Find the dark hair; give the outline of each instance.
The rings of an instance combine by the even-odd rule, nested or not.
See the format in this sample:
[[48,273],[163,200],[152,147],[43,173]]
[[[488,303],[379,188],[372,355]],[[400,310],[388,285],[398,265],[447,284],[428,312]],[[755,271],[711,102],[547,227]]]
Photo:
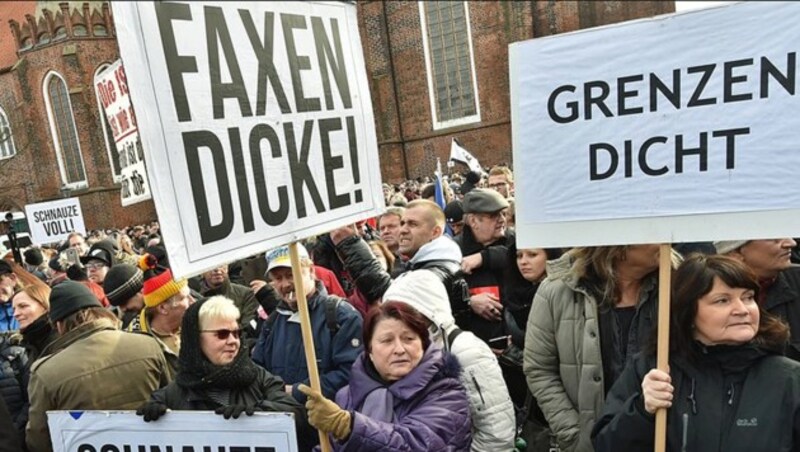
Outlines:
[[392,301],[377,305],[370,309],[365,319],[363,327],[363,338],[365,349],[369,352],[371,348],[371,341],[375,328],[380,321],[386,319],[395,319],[400,321],[407,325],[411,330],[418,334],[422,342],[425,351],[430,344],[430,339],[428,329],[428,319],[415,309],[406,303],[400,302]]
[[[672,281],[671,318],[670,327],[670,348],[673,353],[682,354],[693,360],[699,360],[698,350],[693,345],[695,341],[693,327],[697,313],[699,299],[711,291],[716,277],[732,288],[744,288],[753,290],[757,295],[760,288],[756,276],[742,261],[726,256],[694,253],[681,264],[675,272]],[[759,305],[759,329],[753,341],[759,346],[781,352],[789,336],[788,327],[781,320],[767,312]]]

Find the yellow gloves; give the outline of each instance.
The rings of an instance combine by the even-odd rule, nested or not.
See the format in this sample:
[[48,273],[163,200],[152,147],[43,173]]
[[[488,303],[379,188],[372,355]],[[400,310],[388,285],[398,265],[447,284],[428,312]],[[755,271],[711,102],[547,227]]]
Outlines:
[[326,398],[319,392],[303,384],[297,387],[301,392],[307,396],[306,406],[309,423],[320,431],[327,433],[331,433],[333,437],[340,441],[347,439],[351,432],[351,413],[342,409],[334,402]]

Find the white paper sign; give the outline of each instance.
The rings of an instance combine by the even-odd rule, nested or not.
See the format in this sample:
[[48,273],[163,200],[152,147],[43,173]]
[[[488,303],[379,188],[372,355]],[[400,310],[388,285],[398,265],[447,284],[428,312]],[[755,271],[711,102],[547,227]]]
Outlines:
[[85,235],[86,231],[79,198],[67,198],[54,201],[25,205],[25,211],[33,243],[42,244],[56,243],[67,239],[70,233],[76,231]]
[[519,175],[516,182],[518,236],[522,247],[597,245],[780,237],[800,235],[800,159],[797,43],[800,39],[800,3],[745,2],[702,11],[676,14],[513,44],[510,49],[512,116],[515,172]]
[[125,72],[122,62],[118,59],[95,78],[96,89],[106,114],[107,119],[112,132],[119,158],[119,162],[121,169],[121,206],[126,206],[151,199],[149,184],[147,180],[143,153],[138,131],[135,113],[131,103]]
[[145,423],[141,417],[130,411],[86,411],[80,412],[48,411],[48,422],[54,452],[114,452],[152,450],[183,452],[297,452],[297,444],[294,421],[290,413],[263,413],[227,420],[210,412],[188,411],[171,411],[155,422]]
[[280,245],[376,215],[384,210],[373,116],[354,4],[346,2],[308,2],[112,2],[121,53],[132,97],[136,100],[138,119],[154,199],[174,274],[181,276],[191,274]]

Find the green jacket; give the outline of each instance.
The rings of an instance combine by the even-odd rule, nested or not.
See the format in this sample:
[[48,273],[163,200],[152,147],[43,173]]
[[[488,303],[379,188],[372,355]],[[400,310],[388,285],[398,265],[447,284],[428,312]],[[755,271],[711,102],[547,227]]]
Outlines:
[[29,388],[29,394],[31,403],[26,437],[29,452],[48,452],[52,450],[46,412],[50,410],[132,410],[149,400],[152,392],[168,383],[168,367],[161,349],[155,340],[144,335],[126,333],[118,330],[110,320],[100,319],[85,324],[63,335],[48,347],[48,355],[36,361],[32,367]]
[[232,300],[240,312],[239,326],[245,334],[251,337],[256,336],[255,325],[251,323],[256,317],[259,305],[251,289],[236,283],[231,283],[229,279],[226,279],[223,284],[216,288],[210,288],[202,281],[200,293],[205,297],[211,297],[217,295],[222,295]]

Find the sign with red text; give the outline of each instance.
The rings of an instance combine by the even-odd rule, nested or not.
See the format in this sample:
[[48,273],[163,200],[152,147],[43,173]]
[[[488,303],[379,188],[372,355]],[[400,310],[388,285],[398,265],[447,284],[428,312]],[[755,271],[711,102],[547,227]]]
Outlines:
[[117,35],[131,93],[137,105],[139,129],[148,166],[151,187],[173,272],[178,276],[194,274],[219,265],[377,215],[384,209],[372,108],[354,3],[333,1],[274,2],[191,2],[112,2]]
[[800,236],[800,140],[800,117],[797,113],[799,80],[796,43],[800,38],[800,2],[742,2],[704,10],[662,16],[512,44],[510,48],[510,72],[515,179],[517,236],[520,247],[553,247],[794,237]]
[[86,235],[86,230],[79,197],[55,200],[48,202],[29,204],[25,206],[25,213],[33,243],[42,244],[58,243],[67,239],[70,233],[77,232]]
[[257,412],[252,416],[242,416],[238,419],[226,419],[209,411],[169,411],[156,421],[145,423],[143,418],[130,411],[48,411],[48,424],[54,452],[123,452],[127,451],[222,452],[298,452],[295,424],[292,414]]
[[144,157],[138,131],[136,117],[131,102],[124,68],[120,59],[101,72],[95,80],[97,94],[104,109],[109,126],[112,132],[121,172],[121,201],[123,207],[151,199],[151,195],[144,161]]

